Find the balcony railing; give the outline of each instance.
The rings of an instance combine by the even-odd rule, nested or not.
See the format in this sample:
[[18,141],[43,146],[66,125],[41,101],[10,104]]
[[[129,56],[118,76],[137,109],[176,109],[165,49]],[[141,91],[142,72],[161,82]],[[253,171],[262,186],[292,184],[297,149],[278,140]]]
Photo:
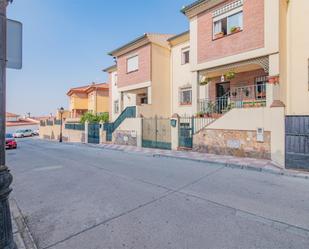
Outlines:
[[234,108],[260,107],[266,106],[266,84],[258,84],[256,85],[244,86],[236,87],[232,87],[230,91],[225,94],[224,96],[213,99],[207,98],[209,99],[201,99],[198,101],[199,111],[200,113],[204,113],[210,116],[214,114],[221,114],[226,112]]

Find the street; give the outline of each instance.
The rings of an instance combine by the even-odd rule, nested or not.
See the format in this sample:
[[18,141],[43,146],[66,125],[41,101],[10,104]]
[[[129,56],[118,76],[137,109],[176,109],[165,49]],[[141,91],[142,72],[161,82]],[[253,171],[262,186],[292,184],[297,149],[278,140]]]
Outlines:
[[155,158],[148,155],[109,150],[80,144],[62,144],[30,138],[18,141],[18,150],[7,150],[7,163],[14,177],[13,188],[11,198],[15,199],[28,225],[34,239],[40,249],[108,249],[132,248],[171,249],[222,249],[226,248],[253,249],[257,248],[262,249],[309,248],[309,180],[238,169],[226,168],[222,166],[167,158]]

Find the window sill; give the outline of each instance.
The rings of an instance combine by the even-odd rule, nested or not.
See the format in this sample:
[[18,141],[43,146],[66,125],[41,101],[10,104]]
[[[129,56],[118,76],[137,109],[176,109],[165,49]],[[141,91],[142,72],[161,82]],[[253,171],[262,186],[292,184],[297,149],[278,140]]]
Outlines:
[[191,106],[193,104],[191,103],[179,103],[180,106]]
[[139,69],[135,70],[125,73],[128,74],[134,73],[140,71],[138,70]]
[[211,39],[214,41],[222,39],[236,34],[243,32],[243,30],[238,30],[240,31],[236,31],[232,33],[225,35],[221,37]]

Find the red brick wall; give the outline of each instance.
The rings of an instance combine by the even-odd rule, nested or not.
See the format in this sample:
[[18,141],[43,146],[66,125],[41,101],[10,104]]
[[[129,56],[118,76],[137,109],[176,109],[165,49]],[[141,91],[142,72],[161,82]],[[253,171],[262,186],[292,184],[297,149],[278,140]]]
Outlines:
[[264,47],[264,0],[244,0],[243,11],[243,31],[238,33],[227,36],[213,41],[213,20],[212,15],[213,11],[230,2],[235,0],[229,0],[219,6],[200,14],[197,21],[198,29],[198,63],[204,62],[228,56]]
[[[230,88],[235,87],[247,85],[250,86],[255,84],[255,78],[258,77],[267,75],[263,69],[261,69],[259,70],[252,71],[241,73],[239,73],[234,76],[236,77],[229,81],[230,83]],[[213,78],[209,86],[209,95],[210,99],[215,99],[216,97],[216,85],[217,83],[221,83],[221,77],[217,77],[219,78]]]
[[[117,58],[118,74],[118,87],[122,87],[130,85],[134,85],[134,84],[146,82],[151,80],[151,45],[147,45],[142,47],[130,52],[130,53],[123,55]],[[132,54],[138,54],[139,58],[139,70],[134,72],[128,73],[127,72],[127,58]]]

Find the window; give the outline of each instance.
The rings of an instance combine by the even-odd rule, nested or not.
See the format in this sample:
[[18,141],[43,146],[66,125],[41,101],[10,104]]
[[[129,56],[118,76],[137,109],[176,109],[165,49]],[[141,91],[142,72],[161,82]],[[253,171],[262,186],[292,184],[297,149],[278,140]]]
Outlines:
[[138,66],[139,62],[138,55],[134,55],[136,56],[129,57],[127,60],[127,73],[134,72],[132,71],[137,71],[139,68],[139,64]]
[[181,62],[182,60],[182,65],[185,64],[189,63],[190,59],[190,52],[189,48],[186,48],[182,50],[182,55]]
[[191,88],[183,88],[185,89],[180,89],[180,104],[183,105],[190,105],[192,102],[192,92]]
[[236,13],[222,16],[214,19],[213,29],[213,33],[214,39],[219,38],[232,33],[240,31],[243,29],[243,11],[241,11]]
[[115,100],[117,101],[114,101],[114,112],[115,114],[119,113],[119,100]]

